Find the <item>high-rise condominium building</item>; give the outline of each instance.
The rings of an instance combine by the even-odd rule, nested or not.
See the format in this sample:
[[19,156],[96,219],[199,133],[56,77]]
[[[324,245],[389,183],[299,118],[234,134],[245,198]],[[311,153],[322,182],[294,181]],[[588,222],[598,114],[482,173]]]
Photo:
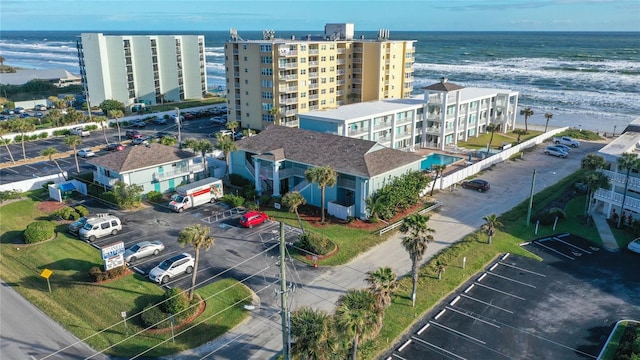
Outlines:
[[207,90],[207,84],[205,62],[205,43],[203,35],[136,35],[106,36],[100,33],[83,33],[77,44],[81,75],[85,93],[95,106],[105,100],[117,100],[127,105],[135,103],[157,104],[191,98],[203,98]]
[[411,96],[413,85],[414,40],[390,40],[388,30],[380,30],[376,39],[354,38],[354,24],[326,24],[323,36],[316,37],[309,35],[299,39],[292,36],[289,40],[276,38],[273,31],[264,31],[262,40],[242,40],[235,31],[231,30],[231,40],[225,44],[225,60],[229,121],[238,121],[242,127],[261,129],[274,122],[282,125],[298,127],[296,114],[314,110],[330,109],[351,103],[392,98],[406,98]]

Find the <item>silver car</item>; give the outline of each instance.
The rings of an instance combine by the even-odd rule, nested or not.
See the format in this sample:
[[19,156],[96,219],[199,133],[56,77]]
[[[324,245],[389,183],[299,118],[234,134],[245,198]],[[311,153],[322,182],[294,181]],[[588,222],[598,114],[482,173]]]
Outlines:
[[125,262],[129,263],[134,262],[138,259],[150,256],[155,256],[165,249],[165,247],[161,241],[142,241],[125,250],[124,257]]
[[563,150],[562,149],[555,146],[549,146],[545,149],[544,153],[548,155],[564,158],[568,157],[568,153]]

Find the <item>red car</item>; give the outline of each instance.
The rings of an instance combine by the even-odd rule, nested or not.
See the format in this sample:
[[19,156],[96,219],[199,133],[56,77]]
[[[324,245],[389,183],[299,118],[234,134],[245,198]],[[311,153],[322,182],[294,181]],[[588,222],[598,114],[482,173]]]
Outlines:
[[264,213],[255,211],[250,211],[242,216],[240,220],[240,224],[245,227],[249,228],[253,228],[253,226],[261,224],[268,220],[268,215]]

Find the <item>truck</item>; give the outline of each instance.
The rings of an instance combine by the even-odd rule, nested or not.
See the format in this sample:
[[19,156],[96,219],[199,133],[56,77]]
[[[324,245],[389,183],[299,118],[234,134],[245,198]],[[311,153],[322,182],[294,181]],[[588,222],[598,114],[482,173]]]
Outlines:
[[85,137],[90,136],[90,131],[86,130],[83,128],[81,127],[77,127],[79,128],[74,128],[70,130],[70,134],[73,135],[79,135],[77,136]]
[[214,203],[215,201],[223,196],[223,185],[221,179],[210,177],[195,182],[178,187],[168,206],[174,211],[180,213],[189,208],[195,207],[207,203]]
[[559,137],[554,137],[552,141],[556,144],[560,144],[576,148],[580,146],[580,142],[571,138],[571,137],[566,136],[563,136]]

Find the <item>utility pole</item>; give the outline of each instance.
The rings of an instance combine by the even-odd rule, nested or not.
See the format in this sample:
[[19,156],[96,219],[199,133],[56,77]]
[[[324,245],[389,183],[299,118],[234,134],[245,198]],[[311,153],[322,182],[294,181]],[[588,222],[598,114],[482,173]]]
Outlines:
[[181,123],[180,114],[180,110],[178,107],[174,107],[177,112],[176,122],[178,129],[178,148],[180,148],[182,146],[181,141]]
[[284,223],[280,221],[280,267],[281,287],[280,291],[281,299],[281,310],[282,330],[283,352],[283,360],[290,360],[289,335],[289,311],[287,305],[287,290],[285,264],[286,246],[285,237]]
[[534,193],[534,189],[536,173],[536,171],[534,168],[533,173],[532,182],[531,187],[529,203],[527,217],[526,221],[526,226],[527,228],[530,224],[532,208],[532,205]]

